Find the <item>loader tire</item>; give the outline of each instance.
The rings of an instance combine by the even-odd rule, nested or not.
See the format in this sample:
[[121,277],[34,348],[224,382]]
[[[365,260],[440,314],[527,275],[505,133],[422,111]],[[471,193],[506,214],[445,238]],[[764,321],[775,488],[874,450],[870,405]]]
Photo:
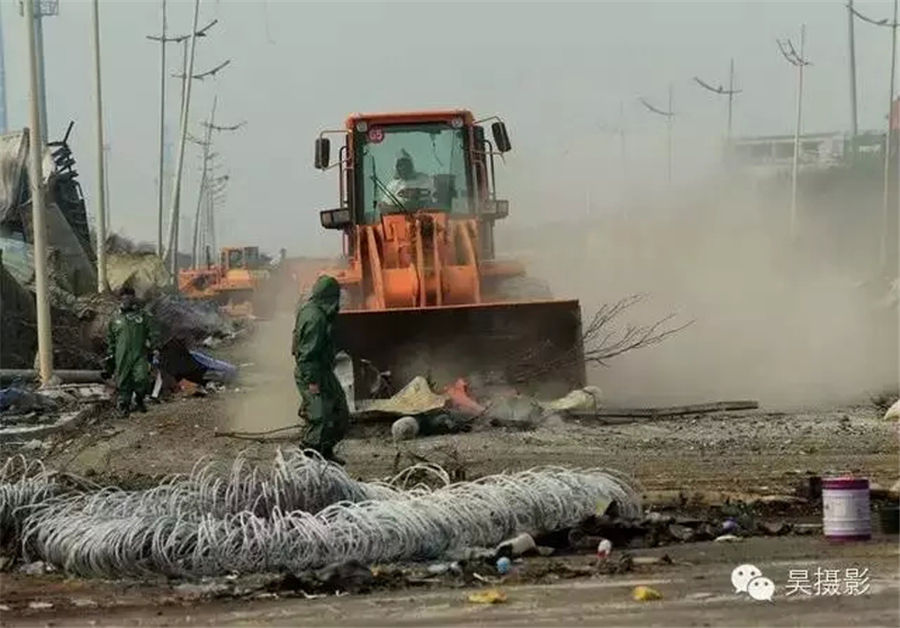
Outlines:
[[528,276],[517,276],[508,278],[500,282],[497,288],[497,296],[504,300],[517,301],[550,300],[553,296],[548,284],[542,280]]

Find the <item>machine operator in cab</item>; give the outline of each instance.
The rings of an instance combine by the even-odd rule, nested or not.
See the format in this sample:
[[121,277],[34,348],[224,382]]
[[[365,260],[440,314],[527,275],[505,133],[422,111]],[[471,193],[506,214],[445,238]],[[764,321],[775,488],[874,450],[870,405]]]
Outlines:
[[432,177],[416,171],[412,158],[406,150],[402,150],[396,161],[394,178],[388,182],[382,195],[381,204],[382,208],[389,211],[395,211],[407,209],[416,209],[429,205],[433,198],[434,189]]

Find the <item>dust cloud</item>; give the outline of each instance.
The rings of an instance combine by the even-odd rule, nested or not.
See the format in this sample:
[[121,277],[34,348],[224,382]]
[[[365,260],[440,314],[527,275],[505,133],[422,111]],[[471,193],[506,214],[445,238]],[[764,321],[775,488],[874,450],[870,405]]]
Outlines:
[[[579,298],[585,323],[599,306],[633,294],[647,294],[645,300],[624,314],[620,323],[647,324],[674,312],[673,324],[694,323],[662,344],[636,351],[589,369],[590,382],[601,387],[608,402],[633,405],[675,404],[727,399],[755,399],[768,408],[820,407],[843,403],[868,402],[870,394],[898,387],[897,308],[885,304],[890,279],[878,272],[879,193],[876,186],[871,198],[846,199],[837,194],[818,195],[816,202],[801,202],[796,239],[789,236],[787,186],[755,186],[743,180],[725,178],[620,206],[598,207],[589,215],[548,224],[521,226],[513,211],[508,222],[497,226],[497,256],[524,260],[531,274],[548,282],[556,297]],[[294,385],[290,341],[294,309],[300,292],[290,280],[280,290],[276,318],[260,324],[244,359],[255,366],[244,370],[246,390],[237,396],[231,410],[232,430],[261,431],[297,424],[298,395]],[[326,266],[335,260],[310,260],[305,271]],[[868,215],[851,207],[875,207]]]
[[229,430],[245,432],[260,432],[298,424],[299,396],[293,381],[293,360],[290,352],[293,317],[291,312],[279,310],[273,318],[258,325],[251,342],[245,343],[245,358],[250,367],[242,369],[241,391],[233,396],[233,401],[229,406]]
[[878,248],[876,221],[866,219],[859,205],[879,206],[878,198],[830,208],[827,198],[801,206],[796,239],[789,238],[788,199],[783,188],[775,192],[732,180],[720,180],[646,204],[598,211],[590,218],[547,225],[531,231],[498,226],[498,252],[527,261],[529,272],[549,282],[557,297],[579,297],[585,322],[600,304],[638,293],[647,295],[646,300],[625,314],[620,322],[649,323],[673,312],[676,323],[694,320],[692,325],[660,345],[627,354],[602,367],[589,368],[589,377],[611,402],[635,405],[696,402],[723,399],[755,399],[768,407],[808,407],[867,400],[870,393],[898,386],[897,309],[883,305],[890,282],[876,273]]
[[267,291],[267,297],[274,300],[272,319],[258,322],[250,342],[243,343],[241,358],[249,367],[242,369],[242,389],[229,406],[229,430],[245,432],[262,432],[299,424],[298,411],[300,398],[293,379],[294,363],[291,353],[292,333],[296,308],[304,292],[314,281],[317,269],[328,266],[332,260],[297,260],[290,260],[273,274],[271,289]]

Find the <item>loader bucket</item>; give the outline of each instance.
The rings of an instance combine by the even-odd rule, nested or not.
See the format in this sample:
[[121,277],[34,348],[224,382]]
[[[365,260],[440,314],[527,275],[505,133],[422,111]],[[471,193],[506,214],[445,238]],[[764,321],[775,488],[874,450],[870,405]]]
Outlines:
[[[390,371],[394,387],[401,387],[418,375],[428,376],[435,385],[441,388],[461,377],[493,385],[509,385],[524,393],[548,397],[554,397],[585,385],[580,308],[577,300],[564,300],[470,305],[366,311],[358,310],[342,311],[336,321],[336,344],[358,361],[365,358],[381,371]],[[366,391],[359,385],[357,395],[364,398]]]

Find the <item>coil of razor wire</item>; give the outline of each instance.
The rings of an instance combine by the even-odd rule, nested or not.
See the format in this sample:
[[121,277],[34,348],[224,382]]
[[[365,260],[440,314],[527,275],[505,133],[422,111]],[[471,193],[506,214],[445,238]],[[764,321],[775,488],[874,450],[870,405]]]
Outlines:
[[[598,505],[615,501],[624,516],[640,514],[639,490],[627,477],[608,471],[543,468],[452,484],[444,470],[432,465],[414,466],[387,482],[356,482],[341,469],[308,452],[293,449],[278,453],[270,469],[251,468],[240,455],[227,473],[216,472],[210,464],[198,465],[187,477],[174,477],[147,491],[123,491],[115,488],[44,495],[43,501],[31,507],[23,522],[22,541],[25,551],[76,575],[109,577],[156,574],[191,577],[279,570],[298,571],[352,558],[367,563],[437,558],[449,551],[469,547],[490,547],[519,532],[551,531],[571,526],[596,512]],[[440,487],[433,490],[423,483],[405,486],[422,475],[438,480]]]

